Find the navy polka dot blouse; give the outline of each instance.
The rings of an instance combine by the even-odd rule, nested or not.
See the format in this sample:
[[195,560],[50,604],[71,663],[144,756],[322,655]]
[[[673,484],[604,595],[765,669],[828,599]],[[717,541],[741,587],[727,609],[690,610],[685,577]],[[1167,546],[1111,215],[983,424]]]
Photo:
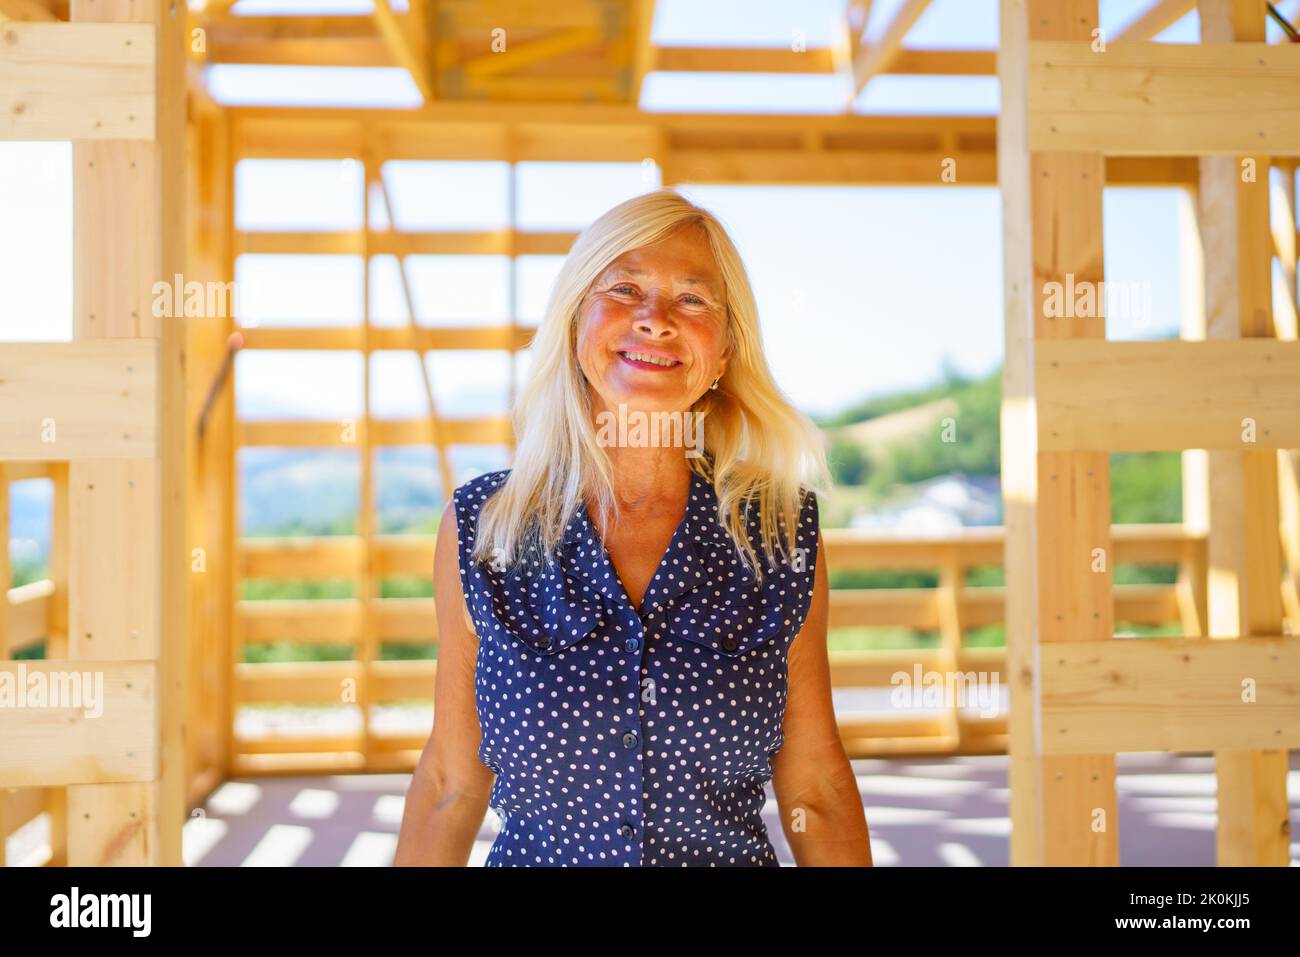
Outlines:
[[[761,814],[773,756],[781,746],[787,687],[786,653],[810,609],[817,549],[818,511],[816,495],[807,490],[793,559],[766,569],[758,587],[717,516],[717,498],[711,483],[693,472],[688,508],[637,610],[633,608],[586,508],[581,506],[567,527],[553,563],[539,561],[509,573],[469,562],[480,506],[509,474],[505,469],[473,479],[454,491],[463,589],[479,638],[476,668],[476,704],[482,735],[478,758],[497,775],[489,802],[502,824],[486,860],[488,866],[778,865]],[[750,517],[749,534],[762,561],[757,516]]]

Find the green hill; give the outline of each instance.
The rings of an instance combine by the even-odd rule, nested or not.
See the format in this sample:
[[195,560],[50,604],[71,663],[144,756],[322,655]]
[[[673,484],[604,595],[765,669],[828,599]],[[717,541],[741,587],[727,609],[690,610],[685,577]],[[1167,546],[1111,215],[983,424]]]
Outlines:
[[[936,383],[917,389],[871,398],[817,422],[828,435],[828,457],[838,492],[828,524],[842,524],[851,508],[869,506],[902,487],[944,475],[1000,475],[1000,432],[1001,368],[974,379],[947,368]],[[1181,520],[1181,460],[1178,452],[1116,453],[1111,456],[1113,522],[1177,522]]]

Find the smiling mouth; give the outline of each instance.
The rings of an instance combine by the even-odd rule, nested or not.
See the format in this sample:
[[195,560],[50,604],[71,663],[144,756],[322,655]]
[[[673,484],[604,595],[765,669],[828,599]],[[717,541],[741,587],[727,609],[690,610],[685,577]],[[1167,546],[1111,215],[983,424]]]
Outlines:
[[665,370],[673,368],[682,364],[680,361],[633,351],[621,351],[617,353],[626,364],[637,368],[659,370]]

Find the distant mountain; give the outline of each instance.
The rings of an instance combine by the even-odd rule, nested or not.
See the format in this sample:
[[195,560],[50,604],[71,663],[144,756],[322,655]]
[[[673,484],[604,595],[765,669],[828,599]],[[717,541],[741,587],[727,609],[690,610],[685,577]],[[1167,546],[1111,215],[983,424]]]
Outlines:
[[[243,534],[253,536],[292,534],[345,534],[354,532],[360,492],[360,462],[356,453],[340,450],[256,448],[240,450]],[[433,531],[445,502],[435,451],[428,447],[389,447],[376,452],[375,477],[379,522],[380,533]],[[478,474],[505,466],[503,450],[462,445],[451,450],[455,482],[461,483]]]
[[945,475],[997,475],[1000,470],[1000,425],[1001,371],[996,370],[983,377],[971,380],[949,370],[937,384],[921,389],[879,397],[857,405],[820,423],[828,435],[830,463],[837,485],[863,486],[878,496],[899,485],[909,485]]

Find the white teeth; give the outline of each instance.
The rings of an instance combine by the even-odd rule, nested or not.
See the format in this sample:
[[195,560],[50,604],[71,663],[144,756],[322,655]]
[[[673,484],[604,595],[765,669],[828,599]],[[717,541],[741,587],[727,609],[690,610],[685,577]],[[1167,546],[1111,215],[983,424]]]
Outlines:
[[621,354],[628,358],[653,364],[667,367],[677,364],[675,361],[633,352],[625,352]]

